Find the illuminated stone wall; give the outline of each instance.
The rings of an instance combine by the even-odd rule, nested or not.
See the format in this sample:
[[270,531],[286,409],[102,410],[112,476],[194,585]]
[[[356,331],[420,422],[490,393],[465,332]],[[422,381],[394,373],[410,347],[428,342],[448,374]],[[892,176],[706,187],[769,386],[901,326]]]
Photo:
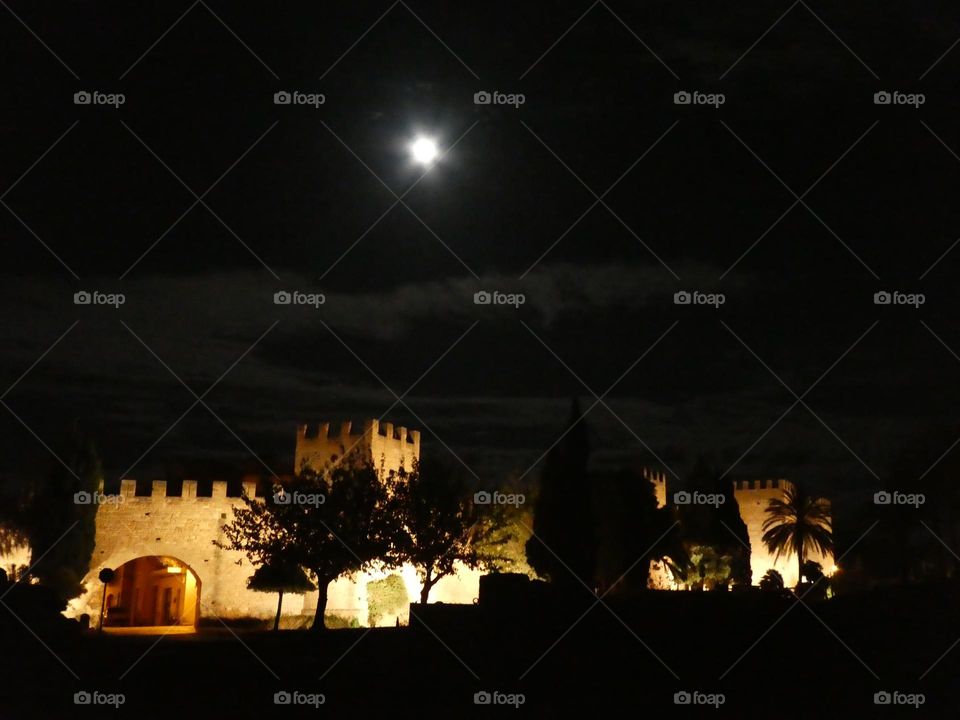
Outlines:
[[[137,557],[157,555],[176,558],[191,568],[199,579],[201,618],[273,618],[276,608],[277,595],[248,591],[245,583],[254,570],[242,553],[218,549],[212,541],[223,539],[221,527],[233,517],[232,508],[242,506],[241,498],[227,497],[227,482],[215,480],[211,497],[197,497],[197,482],[185,479],[181,496],[168,496],[165,481],[153,482],[149,496],[135,497],[135,480],[122,480],[120,496],[111,496],[98,507],[95,551],[85,580],[87,593],[70,603],[67,613],[71,618],[87,612],[93,618],[99,617],[102,589],[97,576],[103,567],[115,568]],[[330,435],[328,423],[312,429],[304,425],[298,428],[295,457],[298,469],[303,461],[318,470],[347,451],[362,453],[384,471],[410,466],[420,453],[420,432],[368,419],[362,433],[352,433],[351,422],[342,423],[337,433]],[[366,584],[394,572],[400,572],[412,601],[419,600],[420,584],[412,565],[393,570],[361,573],[339,579],[328,587],[327,615],[367,625]],[[431,591],[430,601],[449,603],[471,603],[478,597],[480,573],[462,567],[455,576],[442,579]],[[313,615],[317,601],[317,591],[301,596],[285,595],[282,614],[291,622],[293,617]],[[252,496],[256,489],[256,479],[243,481],[244,492]],[[406,608],[400,622],[407,622]]]
[[[768,551],[762,541],[763,523],[767,516],[766,509],[772,499],[784,500],[787,489],[794,487],[790,481],[783,479],[753,481],[737,481],[734,485],[734,493],[740,509],[741,516],[747,526],[751,547],[751,559],[752,581],[754,585],[758,585],[764,574],[771,569],[775,569],[782,575],[786,587],[794,587],[797,583],[798,568],[796,554],[788,558],[781,556],[776,562],[772,553]],[[821,564],[825,573],[832,574],[834,559],[831,553],[825,556],[814,551],[806,558]]]
[[[153,481],[149,496],[135,497],[135,480],[122,480],[119,496],[106,496],[106,501],[99,505],[96,523],[96,542],[90,570],[85,579],[87,592],[70,603],[67,614],[71,616],[87,613],[93,618],[99,617],[102,588],[97,576],[104,567],[114,569],[135,558],[154,555],[176,558],[191,568],[200,581],[200,605],[202,617],[272,617],[276,607],[276,595],[246,590],[246,582],[254,569],[241,553],[218,549],[212,541],[223,539],[221,526],[233,517],[232,508],[243,504],[240,498],[227,497],[227,483],[223,481],[212,482],[212,497],[197,497],[197,481],[183,480],[182,496],[167,496],[166,481]],[[299,598],[291,597],[284,604],[288,613],[299,612]],[[256,481],[244,481],[244,491],[252,495],[255,491]]]
[[[741,517],[747,527],[751,548],[752,584],[757,585],[768,570],[775,569],[783,576],[785,587],[791,588],[796,585],[798,571],[796,554],[788,558],[782,556],[774,562],[774,555],[768,551],[762,541],[763,524],[767,517],[766,510],[771,499],[784,499],[787,489],[794,486],[786,479],[733,482],[734,496],[738,504]],[[657,589],[676,589],[671,574],[662,562],[652,562],[648,586]],[[659,508],[666,504],[666,479],[664,474],[644,469],[644,477],[654,485]],[[834,568],[834,559],[832,554],[823,555],[815,551],[806,558],[820,564],[827,575],[832,575]]]

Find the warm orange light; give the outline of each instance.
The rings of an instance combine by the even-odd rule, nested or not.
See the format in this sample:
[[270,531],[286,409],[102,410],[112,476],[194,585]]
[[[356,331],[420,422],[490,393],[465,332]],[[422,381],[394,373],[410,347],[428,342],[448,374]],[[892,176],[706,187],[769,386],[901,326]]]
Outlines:
[[166,571],[171,574],[178,574],[182,573],[182,568],[178,566],[167,566]]

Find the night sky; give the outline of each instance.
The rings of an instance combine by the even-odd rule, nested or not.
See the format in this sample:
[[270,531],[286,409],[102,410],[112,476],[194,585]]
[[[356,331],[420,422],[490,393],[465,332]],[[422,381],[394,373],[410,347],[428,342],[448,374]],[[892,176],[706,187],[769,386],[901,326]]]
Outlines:
[[[73,420],[96,437],[108,477],[162,478],[178,472],[289,471],[296,423],[377,416],[424,431],[424,452],[458,458],[488,487],[525,473],[562,433],[573,395],[588,409],[596,465],[643,461],[684,478],[700,454],[732,477],[788,477],[834,497],[885,485],[898,454],[915,446],[931,464],[956,440],[960,356],[958,311],[960,135],[957,125],[960,18],[951,2],[879,11],[873,3],[767,3],[709,8],[671,3],[349,3],[105,2],[11,2],[0,10],[0,104],[1,388],[0,469],[9,483],[49,471],[60,438]],[[445,156],[427,172],[411,163],[407,146],[418,133],[436,138]],[[920,308],[874,305],[874,293],[885,290],[925,294]],[[520,309],[473,304],[481,289],[526,295]],[[124,293],[122,308],[76,306],[74,292]],[[320,308],[274,305],[280,290],[325,294]],[[124,93],[122,107],[74,105],[74,92]],[[674,305],[674,292],[723,293],[722,307]],[[323,93],[321,107],[275,105],[274,92]],[[724,94],[722,107],[674,105],[678,91]],[[875,105],[874,93],[924,93],[920,107]],[[525,95],[521,107],[473,104],[483,90]]]

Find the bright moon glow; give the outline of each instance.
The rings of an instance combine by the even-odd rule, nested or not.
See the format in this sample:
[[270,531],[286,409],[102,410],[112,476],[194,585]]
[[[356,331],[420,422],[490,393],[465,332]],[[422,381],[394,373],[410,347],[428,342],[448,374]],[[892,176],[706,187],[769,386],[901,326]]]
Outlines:
[[436,158],[438,154],[438,149],[436,143],[431,139],[424,137],[419,137],[410,145],[410,150],[414,161],[421,164],[428,165],[432,163]]

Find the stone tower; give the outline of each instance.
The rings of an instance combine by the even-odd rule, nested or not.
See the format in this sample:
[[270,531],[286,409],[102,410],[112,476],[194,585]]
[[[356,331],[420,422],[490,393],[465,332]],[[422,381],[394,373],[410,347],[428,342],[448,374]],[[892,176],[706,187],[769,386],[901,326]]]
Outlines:
[[363,424],[363,430],[359,433],[353,433],[353,422],[343,421],[335,434],[330,434],[330,423],[321,423],[316,426],[300,425],[297,432],[294,472],[299,472],[304,465],[318,472],[347,455],[354,455],[370,461],[379,472],[386,474],[392,470],[411,469],[413,462],[420,458],[420,432],[369,418]]

